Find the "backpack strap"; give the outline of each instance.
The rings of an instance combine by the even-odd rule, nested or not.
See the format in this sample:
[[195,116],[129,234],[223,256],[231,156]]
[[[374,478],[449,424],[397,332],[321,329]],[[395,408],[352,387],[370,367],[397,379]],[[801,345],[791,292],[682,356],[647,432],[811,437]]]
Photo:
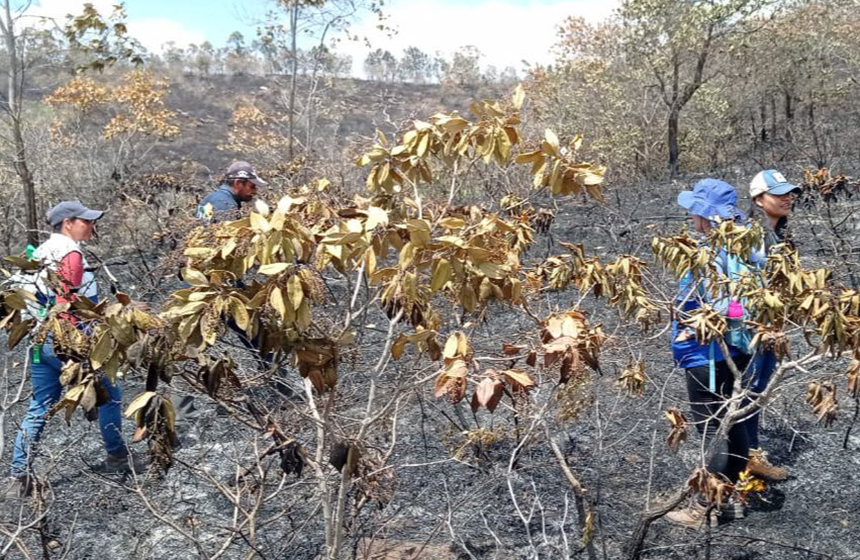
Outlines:
[[746,267],[742,265],[740,259],[735,255],[726,253],[726,268],[730,280],[735,281],[739,280],[743,273]]
[[715,342],[711,341],[709,348],[709,391],[716,394],[716,376],[715,353]]

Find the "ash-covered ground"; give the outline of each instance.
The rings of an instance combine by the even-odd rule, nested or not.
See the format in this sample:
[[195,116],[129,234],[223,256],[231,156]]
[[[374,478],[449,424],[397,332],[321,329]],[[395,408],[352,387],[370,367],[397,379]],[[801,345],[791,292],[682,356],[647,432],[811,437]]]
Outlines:
[[[375,461],[392,449],[380,472],[365,471],[367,483],[353,485],[346,510],[367,498],[367,505],[348,517],[344,558],[513,559],[587,558],[571,489],[545,439],[549,436],[559,443],[572,470],[586,488],[587,506],[593,517],[593,542],[598,559],[621,559],[639,513],[679,489],[700,459],[701,443],[693,432],[676,453],[664,445],[669,426],[662,412],[671,405],[687,411],[683,372],[673,366],[668,337],[662,325],[643,333],[601,302],[586,296],[582,306],[612,335],[585,395],[589,402],[574,419],[552,418],[532,429],[531,419],[557,397],[557,386],[549,372],[533,395],[534,404],[516,413],[503,406],[493,415],[432,397],[432,380],[407,392],[386,424],[369,435],[364,454]],[[49,421],[36,469],[47,484],[41,501],[3,502],[1,547],[8,558],[131,559],[253,558],[310,560],[322,557],[325,540],[318,478],[309,466],[300,475],[282,472],[278,455],[253,461],[272,441],[228,414],[208,398],[199,395],[179,423],[182,446],[175,454],[176,464],[166,473],[128,477],[99,473],[103,452],[97,428],[76,414],[69,427],[58,417]],[[790,478],[750,497],[749,516],[706,531],[691,531],[656,520],[646,537],[644,559],[860,559],[860,431],[850,432],[857,404],[844,396],[838,420],[828,428],[819,424],[804,401],[805,388],[800,376],[790,379],[763,419],[763,443],[775,463],[789,467]],[[633,253],[648,258],[650,236],[677,231],[682,223],[670,189],[662,188],[605,208],[573,202],[559,207],[551,231],[554,241],[583,242],[589,252],[602,255]],[[372,360],[384,340],[383,332],[369,330],[356,342],[364,351],[342,364],[336,407],[344,441],[362,414]],[[318,442],[297,372],[285,368],[293,393],[285,397],[264,383],[247,387],[313,456]],[[519,342],[536,327],[523,313],[492,304],[472,340],[478,355],[498,354],[502,342]],[[629,397],[614,382],[631,357],[644,359],[649,380],[642,397]],[[5,416],[2,468],[9,466],[12,439],[27,404],[18,402]],[[580,298],[576,292],[547,294],[539,312],[568,309]],[[4,383],[11,389],[23,373],[21,352],[6,353]],[[225,348],[248,373],[260,366],[249,352],[233,341]],[[846,361],[819,361],[809,373],[844,378]],[[479,446],[464,443],[463,428],[493,433],[493,440]],[[381,391],[394,387],[408,367],[394,361]],[[828,262],[806,238],[797,243],[806,260]],[[347,296],[341,279],[327,278],[332,300]],[[655,270],[656,288],[674,292],[673,279]],[[133,375],[124,383],[126,402],[142,388]],[[536,261],[544,256],[548,245],[541,238],[530,253]],[[335,482],[341,474],[326,466],[328,479]],[[446,316],[447,330],[462,320]],[[424,376],[439,367],[424,363]],[[130,441],[133,428],[127,421],[124,432]],[[327,441],[325,465],[335,441]],[[185,387],[178,381],[172,391],[180,395]],[[143,442],[132,449],[145,452]]]

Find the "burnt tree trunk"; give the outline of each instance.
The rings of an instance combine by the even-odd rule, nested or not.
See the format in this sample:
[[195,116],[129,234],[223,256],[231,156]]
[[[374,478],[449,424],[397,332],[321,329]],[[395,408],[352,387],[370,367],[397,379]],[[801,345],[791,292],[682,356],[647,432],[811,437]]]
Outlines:
[[772,93],[769,97],[770,98],[771,118],[771,140],[776,141],[778,137],[778,128],[777,119],[776,98]]
[[794,113],[793,98],[790,92],[784,92],[784,103],[785,125],[785,132],[786,140],[792,141],[793,137],[793,125]]
[[753,141],[754,146],[757,146],[758,142],[757,127],[757,122],[755,113],[752,108],[748,109],[750,131],[751,137]]
[[678,52],[673,54],[672,65],[671,84],[667,85],[662,77],[658,75],[663,99],[669,111],[667,126],[667,145],[669,153],[668,167],[672,177],[678,176],[680,170],[679,159],[680,154],[679,141],[679,123],[680,113],[705,81],[704,72],[714,36],[714,24],[708,27],[706,38],[698,54],[692,80],[684,86],[681,85],[681,58]]
[[295,106],[297,83],[297,73],[298,67],[297,54],[297,43],[299,4],[298,0],[292,0],[290,7],[291,58],[291,74],[288,113],[288,156],[291,161],[294,157],[294,134]]
[[819,136],[818,131],[815,112],[815,103],[813,99],[810,99],[807,108],[807,120],[816,154],[816,164],[818,169],[823,169],[826,165],[826,159],[823,145]]
[[35,247],[39,245],[39,237],[36,205],[35,182],[32,174],[27,164],[23,135],[21,131],[20,122],[15,121],[13,125],[13,131],[15,146],[15,154],[13,160],[13,165],[22,185],[25,202],[25,208],[27,231],[27,243]]
[[24,137],[21,123],[23,78],[14,27],[15,21],[12,16],[11,9],[11,0],[6,0],[3,4],[3,20],[0,24],[0,29],[4,36],[4,42],[8,59],[7,82],[7,91],[8,97],[3,108],[9,115],[12,137],[11,141],[13,153],[12,164],[23,188],[25,207],[27,234],[27,243],[35,246],[39,244],[39,238],[36,206],[35,183],[33,175],[27,163]]
[[674,177],[678,175],[680,167],[679,164],[679,156],[680,152],[678,139],[679,133],[679,113],[678,109],[672,108],[669,113],[667,125],[667,142],[669,154],[669,161],[668,165],[671,177]]

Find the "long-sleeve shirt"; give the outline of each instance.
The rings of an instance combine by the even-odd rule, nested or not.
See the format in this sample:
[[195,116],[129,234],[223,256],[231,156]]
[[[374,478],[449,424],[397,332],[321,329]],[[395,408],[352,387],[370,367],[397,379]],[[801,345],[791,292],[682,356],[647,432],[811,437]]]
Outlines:
[[[84,274],[84,268],[83,257],[81,253],[74,251],[67,254],[60,262],[57,267],[57,273],[61,280],[60,290],[55,293],[56,303],[73,303],[78,297],[77,291],[81,286]],[[70,313],[63,313],[62,317],[77,325],[77,318]]]
[[69,252],[60,262],[57,267],[57,273],[61,280],[61,291],[55,294],[57,303],[72,302],[76,300],[78,290],[82,284],[84,272],[83,258],[80,252]]
[[[672,346],[673,356],[678,366],[685,369],[709,364],[712,354],[714,362],[724,361],[725,357],[717,343],[701,344],[696,340],[695,335],[690,328],[683,325],[677,319],[672,322]],[[689,313],[698,308],[704,303],[711,305],[715,310],[725,315],[728,309],[729,298],[719,294],[715,300],[711,297],[709,284],[707,279],[697,279],[689,272],[681,279],[675,302],[676,309],[680,306],[681,313]],[[721,250],[714,260],[721,276],[729,277],[728,256],[725,250]],[[741,352],[735,348],[729,345],[730,356],[735,357]]]
[[207,218],[206,213],[206,206],[211,204],[212,216],[212,221],[215,221],[237,217],[241,208],[241,201],[237,199],[233,191],[232,187],[226,184],[221,184],[218,189],[209,194],[201,200],[198,206],[196,216],[198,218]]

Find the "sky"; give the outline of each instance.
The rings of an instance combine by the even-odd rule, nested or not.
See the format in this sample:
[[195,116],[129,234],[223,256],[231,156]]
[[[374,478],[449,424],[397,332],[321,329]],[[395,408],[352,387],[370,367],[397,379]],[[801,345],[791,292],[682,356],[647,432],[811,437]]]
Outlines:
[[[484,65],[494,65],[500,70],[508,66],[523,70],[523,61],[545,64],[552,62],[552,46],[557,39],[556,28],[567,16],[576,15],[594,22],[609,16],[620,0],[387,0],[384,6],[388,25],[397,31],[392,37],[376,29],[377,19],[370,14],[355,22],[351,29],[356,35],[367,38],[371,48],[387,49],[399,57],[406,47],[414,45],[430,55],[438,52],[447,57],[460,47],[473,44],[482,52]],[[129,33],[151,51],[158,52],[171,40],[179,46],[208,41],[217,47],[223,46],[231,33],[238,30],[249,44],[256,36],[256,27],[275,4],[273,0],[125,0]],[[30,13],[62,18],[68,12],[78,13],[86,0],[37,0]],[[355,74],[361,75],[361,64],[369,49],[363,41],[340,42],[336,52],[353,56]],[[118,0],[87,0],[105,15]]]

